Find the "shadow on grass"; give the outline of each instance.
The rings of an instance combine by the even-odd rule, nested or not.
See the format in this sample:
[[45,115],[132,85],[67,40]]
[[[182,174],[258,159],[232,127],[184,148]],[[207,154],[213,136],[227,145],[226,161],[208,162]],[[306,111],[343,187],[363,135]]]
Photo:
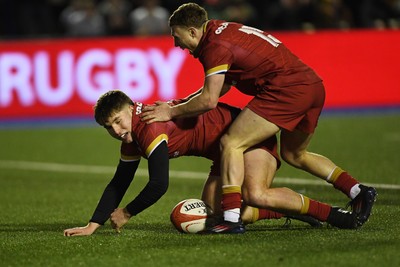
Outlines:
[[15,224],[9,223],[7,224],[0,224],[0,232],[61,232],[65,229],[72,227],[70,224],[62,223],[43,223],[21,224]]
[[283,225],[251,225],[246,227],[246,231],[249,232],[263,232],[268,231],[272,232],[285,231],[298,231],[311,230],[315,230],[327,228],[325,224],[321,227],[313,227],[305,224],[303,225],[287,225],[281,224]]
[[[0,232],[16,233],[33,232],[47,232],[62,233],[66,229],[85,225],[81,223],[32,223],[30,224],[26,223],[22,224],[4,223],[0,223]],[[181,234],[171,224],[163,222],[133,222],[128,224],[121,230],[124,232],[138,232],[145,233],[143,232],[163,234]],[[246,225],[246,232],[285,231],[297,231],[312,230],[326,228],[326,226],[318,228],[311,227],[306,224],[292,224],[287,226],[283,224],[280,225],[276,223],[272,225],[265,223]],[[107,223],[96,231],[96,235],[101,235],[105,236],[109,235],[113,235],[116,233],[109,223]]]
[[[0,232],[16,233],[33,232],[55,232],[62,233],[65,229],[84,226],[86,224],[78,223],[34,223],[34,222],[30,224],[26,223],[0,223]],[[122,230],[125,231],[143,231],[163,233],[170,233],[176,231],[173,226],[165,223],[160,222],[150,223],[134,223],[132,222],[124,227]],[[115,231],[108,222],[106,224],[97,230],[95,234],[102,235],[108,235],[115,234]]]

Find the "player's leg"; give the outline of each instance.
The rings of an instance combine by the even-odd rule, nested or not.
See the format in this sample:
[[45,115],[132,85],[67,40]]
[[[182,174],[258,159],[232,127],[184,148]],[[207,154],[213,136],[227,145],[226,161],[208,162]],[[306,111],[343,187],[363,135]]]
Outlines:
[[211,209],[213,217],[222,217],[221,202],[222,188],[222,184],[220,176],[210,175],[209,176],[205,183],[203,187],[201,199],[205,202],[210,209]]
[[248,205],[261,208],[271,208],[275,210],[279,209],[280,211],[284,211],[288,213],[295,213],[301,210],[301,196],[288,188],[270,188],[276,172],[277,166],[276,159],[267,151],[263,149],[255,149],[248,151],[244,155],[245,163],[245,177],[243,185],[243,200]]
[[[222,185],[221,177],[216,173],[219,173],[220,166],[214,162],[211,168],[208,179],[206,181],[203,187],[201,199],[206,203],[209,208],[209,214],[207,222],[210,227],[214,222],[218,222],[222,218],[221,203],[221,190],[222,192],[221,183]],[[252,149],[245,152],[244,156],[245,158],[245,162],[250,162],[253,164],[245,164],[245,173],[247,168],[252,168],[255,166],[261,166],[266,165],[264,169],[268,175],[265,175],[268,186],[271,184],[273,176],[277,167],[276,159],[264,149]],[[283,217],[287,217],[286,215],[279,212],[266,209],[261,209],[249,206],[243,203],[241,210],[241,218],[243,223],[246,224],[253,223],[259,220],[272,219],[279,219]],[[313,226],[320,226],[320,222],[308,216],[303,216],[300,218],[292,218],[294,219],[301,220]],[[271,139],[271,142],[262,143],[266,149],[274,149],[276,148],[270,147],[275,139]],[[251,178],[251,171],[247,178]]]
[[[210,219],[207,223],[211,224],[219,220],[222,216],[221,204],[222,188],[222,182],[220,176],[210,175],[206,181],[203,187],[201,199],[206,203],[210,210]],[[244,224],[252,223],[259,220],[270,219],[279,219],[285,216],[284,214],[274,211],[264,209],[260,210],[256,208],[245,205],[243,205],[241,209],[241,218]]]
[[[243,187],[243,201],[248,205],[259,208],[261,212],[264,209],[277,211],[301,220],[302,215],[307,215],[320,221],[327,222],[335,226],[342,228],[356,228],[360,225],[355,215],[351,213],[344,213],[337,209],[333,208],[328,204],[313,200],[288,188],[270,188],[272,182],[274,177],[277,166],[276,159],[267,151],[263,149],[254,149],[245,152],[244,156],[245,162],[245,177]],[[311,219],[306,222],[310,223]]]
[[[252,206],[262,209],[271,209],[286,214],[302,214],[309,215],[307,207],[304,205],[309,203],[305,202],[303,196],[288,188],[271,188],[272,183],[277,169],[277,163],[275,158],[267,151],[263,149],[253,149],[245,152],[244,156],[245,162],[245,177],[243,185],[243,199],[246,204]],[[325,221],[326,219],[324,214],[311,214],[318,219]],[[324,205],[320,210],[329,213],[328,205]]]
[[286,215],[280,212],[270,210],[266,209],[262,209],[250,206],[244,204],[242,207],[241,213],[241,217],[242,221],[245,225],[254,223],[258,221],[263,220],[280,219],[286,216]]
[[307,149],[312,138],[312,134],[308,134],[297,130],[291,132],[283,129],[280,136],[281,140],[280,139],[281,156],[284,161],[295,167],[303,170],[323,179],[327,177],[331,171],[335,168],[335,164],[327,158],[321,155],[309,152]]
[[[249,207],[245,201],[241,212],[241,216],[244,223],[249,223],[264,219],[278,219],[283,217],[287,217],[303,221],[313,226],[320,226],[317,220],[326,221],[337,227],[344,228],[354,228],[356,224],[355,218],[350,214],[342,214],[341,210],[332,209],[329,205],[315,201],[299,194],[287,188],[269,188],[274,177],[277,163],[275,158],[265,150],[261,149],[248,150],[244,155],[245,161],[245,178],[243,186],[243,195],[248,202],[259,206],[259,208]],[[208,222],[213,226],[214,218],[219,218],[221,215],[220,201],[221,197],[221,181],[220,176],[210,175],[203,188],[202,199],[213,211],[213,215]],[[263,203],[259,202],[266,196],[269,198]],[[309,216],[318,219],[314,221],[308,217]],[[284,214],[293,213],[290,215],[284,215]],[[303,214],[308,216],[298,216]]]
[[[252,184],[249,180],[257,179],[261,176],[265,177],[264,178],[262,184],[258,185],[264,188],[268,188],[271,184],[277,168],[277,163],[275,158],[269,153],[263,149],[253,149],[247,150],[244,154],[244,182],[242,188],[243,198],[246,199],[251,195],[251,189],[248,185]],[[267,209],[248,206],[248,204],[245,200],[242,207],[242,214],[241,216],[242,220],[245,224],[252,223],[259,220],[270,219],[279,219],[286,216],[280,212]]]
[[361,185],[357,180],[337,166],[329,159],[321,155],[307,151],[307,149],[313,134],[309,134],[296,130],[293,131],[281,130],[281,156],[286,162],[295,167],[308,172],[331,183],[337,189],[344,193],[353,200],[352,205],[353,211],[359,214],[361,222],[363,223],[368,220],[377,193],[374,188]]
[[222,193],[222,208],[224,212],[224,220],[226,221],[235,223],[239,221],[239,217],[241,204],[241,187],[244,177],[244,161],[243,154],[246,149],[276,134],[280,130],[277,126],[261,117],[247,108],[245,108],[238,116],[230,127],[225,135],[221,139],[221,157]]

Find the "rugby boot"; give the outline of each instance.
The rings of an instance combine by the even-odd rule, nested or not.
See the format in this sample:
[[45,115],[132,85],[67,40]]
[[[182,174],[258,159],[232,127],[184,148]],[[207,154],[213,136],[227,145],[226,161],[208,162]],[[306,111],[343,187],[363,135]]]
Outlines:
[[332,207],[327,219],[327,223],[335,227],[337,227],[343,229],[355,229],[359,228],[362,224],[363,223],[360,223],[356,213],[342,209],[338,207]]
[[238,222],[234,222],[226,221],[224,220],[219,223],[204,230],[198,233],[201,234],[240,234],[245,233],[245,228],[243,223],[241,220]]
[[359,194],[352,200],[349,202],[347,206],[351,206],[352,212],[356,214],[357,214],[359,221],[363,224],[367,221],[371,213],[372,209],[373,206],[376,200],[377,192],[375,188],[362,185],[359,185],[359,186],[361,190]]

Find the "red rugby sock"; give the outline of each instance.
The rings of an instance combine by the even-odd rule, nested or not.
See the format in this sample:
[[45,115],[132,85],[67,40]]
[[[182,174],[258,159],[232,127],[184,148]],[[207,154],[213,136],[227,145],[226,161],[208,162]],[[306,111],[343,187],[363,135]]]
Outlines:
[[346,172],[342,172],[333,183],[334,188],[335,188],[346,194],[349,198],[350,196],[350,191],[353,186],[357,184],[359,182]]
[[303,206],[301,210],[301,214],[305,214],[317,219],[321,221],[326,221],[330,212],[331,208],[331,206],[327,204],[313,200],[305,196],[303,196],[304,202]]
[[258,220],[269,219],[279,219],[285,216],[284,214],[277,212],[265,209],[258,209],[258,215],[259,213]]
[[241,187],[239,186],[224,186],[222,190],[223,195],[222,196],[222,200],[221,205],[225,220],[235,222],[239,221],[240,217],[240,209],[242,204],[241,195]]

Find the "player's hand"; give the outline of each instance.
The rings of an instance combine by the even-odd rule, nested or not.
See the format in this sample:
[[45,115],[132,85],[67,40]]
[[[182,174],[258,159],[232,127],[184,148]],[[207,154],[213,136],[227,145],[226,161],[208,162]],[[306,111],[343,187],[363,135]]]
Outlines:
[[114,228],[119,234],[121,229],[127,222],[128,222],[131,216],[127,210],[122,208],[118,208],[114,210],[115,211],[111,214],[110,219],[112,228]]
[[168,121],[172,119],[172,110],[171,112],[172,107],[168,104],[168,102],[157,101],[154,105],[147,105],[142,109],[142,113],[140,114],[141,120],[147,123],[148,124],[155,122],[161,122]]
[[91,235],[99,226],[100,228],[100,224],[94,223],[95,222],[90,222],[89,224],[83,227],[78,227],[66,229],[64,231],[64,236],[86,236]]

